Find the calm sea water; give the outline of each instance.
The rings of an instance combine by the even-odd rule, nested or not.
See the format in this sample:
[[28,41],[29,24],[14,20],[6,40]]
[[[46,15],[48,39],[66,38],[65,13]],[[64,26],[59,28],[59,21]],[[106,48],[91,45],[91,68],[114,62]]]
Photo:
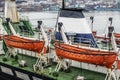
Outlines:
[[[113,22],[112,26],[113,25],[115,29],[115,33],[116,32],[120,33],[120,12],[118,11],[92,11],[90,12],[84,12],[84,14],[87,20],[89,25],[90,25],[90,16],[94,16],[94,19],[93,30],[96,30],[98,35],[100,35],[104,34],[106,30],[109,25],[110,24],[108,20],[110,16],[111,17],[113,18]],[[35,28],[37,26],[37,22],[38,20],[42,20],[44,24],[44,26],[53,28],[54,27],[55,27],[56,22],[57,18],[57,14],[59,13],[56,12],[23,12],[18,14],[23,15],[24,15],[28,16],[32,24]]]

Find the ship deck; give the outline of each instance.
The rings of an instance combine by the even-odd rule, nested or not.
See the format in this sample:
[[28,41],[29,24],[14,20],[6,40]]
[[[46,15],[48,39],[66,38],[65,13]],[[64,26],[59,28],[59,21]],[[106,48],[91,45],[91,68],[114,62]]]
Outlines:
[[[52,73],[50,75],[49,70],[51,67],[53,73],[56,65],[56,63],[54,63],[51,65],[45,68],[44,69],[41,73],[41,71],[34,72],[33,70],[33,66],[35,63],[37,59],[37,58],[26,55],[22,54],[24,55],[19,54],[18,56],[18,60],[16,60],[10,57],[6,59],[8,59],[8,60],[4,62],[3,60],[4,56],[5,55],[0,55],[0,64],[6,64],[15,68],[19,68],[18,69],[33,73],[34,75],[34,73],[38,75],[44,75],[44,76],[54,80],[54,79],[57,80],[76,80],[76,77],[79,76],[84,76],[85,78],[85,80],[104,80],[105,78],[105,74],[100,73],[91,71],[89,70],[82,69],[74,67],[71,67],[70,70],[72,70],[68,73],[63,71],[58,72],[58,76],[56,77],[53,76]],[[20,67],[19,65],[19,61],[24,59],[26,62],[27,60],[27,67]],[[30,79],[26,79],[29,77],[25,77],[25,76],[24,74],[24,78],[22,74],[22,76],[18,76],[22,79],[27,80],[32,80]],[[6,71],[2,70],[3,69],[4,69],[2,66],[1,70],[1,71],[3,71],[6,73],[7,73],[11,74],[7,71],[8,72],[5,72]],[[17,73],[17,77],[18,75],[17,71],[15,71],[15,72]],[[32,79],[35,80],[37,79]]]

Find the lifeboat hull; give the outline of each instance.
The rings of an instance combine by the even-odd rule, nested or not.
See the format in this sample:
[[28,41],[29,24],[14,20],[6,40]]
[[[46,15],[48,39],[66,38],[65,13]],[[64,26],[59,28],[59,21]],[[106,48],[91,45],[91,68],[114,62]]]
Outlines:
[[64,58],[71,59],[76,61],[88,63],[102,66],[106,66],[108,68],[112,68],[112,64],[113,64],[117,56],[118,55],[114,52],[103,51],[95,49],[95,50],[90,49],[86,48],[82,48],[69,45],[65,44],[55,44],[55,49],[57,56],[59,56]]
[[4,38],[4,40],[7,46],[12,47],[23,49],[36,52],[40,53],[42,50],[44,46],[45,42],[45,41],[32,40],[23,38],[17,36],[9,35],[5,35]]
[[120,45],[120,34],[118,33],[114,33],[114,35],[116,39],[116,43]]

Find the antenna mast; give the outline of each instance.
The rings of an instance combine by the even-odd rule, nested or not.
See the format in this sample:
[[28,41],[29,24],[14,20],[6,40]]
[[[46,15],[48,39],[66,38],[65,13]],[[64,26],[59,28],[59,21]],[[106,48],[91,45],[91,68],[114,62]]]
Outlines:
[[65,4],[64,0],[62,0],[62,9],[65,9]]

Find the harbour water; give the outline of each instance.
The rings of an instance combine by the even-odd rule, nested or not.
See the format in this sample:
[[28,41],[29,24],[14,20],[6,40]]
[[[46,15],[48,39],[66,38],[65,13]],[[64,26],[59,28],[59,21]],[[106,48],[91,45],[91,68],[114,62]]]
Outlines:
[[[112,27],[113,25],[115,29],[115,32],[120,33],[120,11],[90,11],[88,12],[83,12],[91,28],[91,24],[90,17],[92,16],[94,17],[93,30],[97,31],[98,36],[99,35],[102,35],[106,32],[107,28],[110,24],[109,19],[108,21],[109,17],[112,17],[113,19]],[[19,12],[19,15],[24,16],[28,16],[31,22],[34,27],[37,27],[37,22],[38,20],[42,20],[44,24],[45,27],[49,27],[53,28],[55,27],[58,14],[58,12],[44,11],[46,12]],[[3,15],[3,13],[0,13],[0,15]]]
[[[118,11],[91,11],[87,12],[84,12],[84,14],[91,28],[90,16],[94,16],[93,30],[96,30],[98,35],[100,35],[104,34],[107,28],[110,24],[108,19],[110,18],[108,17],[112,17],[113,18],[113,22],[112,26],[113,25],[115,29],[115,32],[119,33],[120,31],[120,12]],[[21,15],[27,15],[29,18],[33,26],[34,24],[35,28],[37,26],[37,22],[38,20],[42,20],[43,21],[45,26],[48,27],[54,28],[56,24],[57,16],[58,12],[25,12],[23,13],[18,13]]]

